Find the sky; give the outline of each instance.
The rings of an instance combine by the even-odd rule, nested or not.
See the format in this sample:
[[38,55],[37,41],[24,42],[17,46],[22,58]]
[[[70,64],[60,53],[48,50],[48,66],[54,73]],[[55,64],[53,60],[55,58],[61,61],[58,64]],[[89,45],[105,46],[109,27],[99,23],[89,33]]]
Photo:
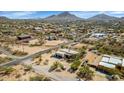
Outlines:
[[[61,13],[64,11],[0,11],[0,16],[4,16],[12,19],[32,19],[43,18],[47,17],[51,15],[56,15]],[[103,13],[111,16],[120,17],[124,17],[124,11],[70,11],[69,13],[73,14],[81,18],[85,18],[85,19],[89,18],[98,14],[102,14]]]

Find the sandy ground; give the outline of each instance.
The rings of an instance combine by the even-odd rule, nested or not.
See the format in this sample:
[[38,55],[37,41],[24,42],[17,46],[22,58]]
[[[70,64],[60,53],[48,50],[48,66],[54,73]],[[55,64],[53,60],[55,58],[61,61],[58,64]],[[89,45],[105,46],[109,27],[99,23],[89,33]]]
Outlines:
[[85,58],[83,59],[87,59],[90,64],[96,63],[96,64],[100,62],[101,56],[99,56],[96,54],[92,52],[90,52],[88,51]]
[[[52,51],[52,53],[48,53],[42,54],[42,58],[41,56],[42,60],[40,64],[40,65],[44,66],[43,62],[44,63],[47,59],[48,61],[48,65],[50,66],[55,62],[59,62],[63,64],[64,66],[69,67],[70,64],[68,63],[63,59],[58,59],[50,56],[54,55],[55,51]],[[40,59],[38,58],[33,61],[35,62],[39,60]]]
[[8,56],[2,53],[1,55],[0,53],[0,57],[4,57],[3,58]]
[[88,52],[85,58],[86,59],[87,59],[89,63],[91,63],[95,62],[95,61],[98,56],[95,54],[91,52]]
[[106,74],[96,71],[94,68],[89,68],[93,71],[94,71],[93,81],[108,81],[107,77],[106,79]]
[[[58,59],[50,56],[56,52],[54,50],[52,53],[44,54],[42,56],[42,60],[40,64],[40,65],[37,66],[41,66],[42,70],[44,67],[45,72],[46,70],[48,74],[53,74],[58,77],[62,80],[75,80],[73,79],[77,76],[76,75],[74,72],[73,74],[67,71],[69,69],[70,65],[71,64],[67,63],[64,59]],[[59,72],[53,71],[49,73],[48,71],[51,66],[54,62],[56,62],[57,61],[61,63],[65,66],[66,70],[64,71]],[[47,60],[48,60],[48,65],[44,65],[43,63]],[[35,64],[35,63],[38,59],[38,58],[34,60],[33,64]]]
[[62,43],[67,42],[64,40],[65,41],[59,40],[54,40],[50,41],[46,40],[45,46],[50,47],[55,46]]
[[46,43],[44,45],[40,46],[35,46],[31,47],[28,45],[15,45],[12,47],[11,45],[10,47],[13,51],[16,50],[22,51],[25,50],[23,51],[29,53],[27,54],[32,54],[41,50],[47,49],[51,47],[55,46],[64,42],[65,41],[57,40],[53,40],[51,41],[46,41]]
[[27,54],[32,54],[41,50],[47,49],[47,47],[41,46],[37,46],[31,47],[27,45],[19,45],[21,46],[16,45],[13,47],[11,47],[13,51],[16,50],[22,51],[25,50],[23,51],[29,53]]
[[75,45],[71,48],[73,48],[78,49],[84,47],[86,47],[88,45],[86,44],[79,43]]
[[108,81],[108,80],[105,75],[101,75],[100,73],[95,73],[95,76],[93,78],[94,81]]
[[21,81],[25,80],[29,80],[31,76],[32,77],[37,75],[37,74],[31,70],[29,71],[25,71],[24,69],[25,67],[21,65],[18,65],[11,67],[15,69],[12,73],[11,71],[11,74],[2,76],[0,76],[0,80],[8,81],[12,81],[21,80]]

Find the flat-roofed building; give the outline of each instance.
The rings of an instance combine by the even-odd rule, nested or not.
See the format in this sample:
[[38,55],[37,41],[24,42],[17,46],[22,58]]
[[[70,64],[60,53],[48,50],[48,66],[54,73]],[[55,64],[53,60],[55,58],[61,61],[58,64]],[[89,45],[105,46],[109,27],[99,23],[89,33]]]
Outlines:
[[110,57],[109,62],[110,63],[117,65],[122,64],[122,59],[114,57]]
[[70,49],[61,49],[60,51],[70,54],[74,55],[77,54],[78,54],[78,52]]
[[64,58],[65,53],[60,51],[57,51],[54,55],[55,57],[60,58]]
[[106,36],[106,34],[104,33],[94,33],[90,36],[93,37],[98,38],[102,38]]
[[55,56],[59,58],[70,58],[78,54],[78,52],[73,50],[67,49],[61,49],[55,53]]
[[120,57],[113,56],[107,55],[103,55],[101,61],[99,63],[100,66],[102,66],[110,68],[114,68],[119,65],[119,66],[124,67],[124,59]]
[[17,40],[24,43],[29,43],[29,41],[33,38],[29,35],[19,35],[21,36],[17,36]]
[[19,40],[31,39],[31,36],[29,35],[21,35],[16,38]]
[[124,67],[124,58],[123,60],[122,67]]

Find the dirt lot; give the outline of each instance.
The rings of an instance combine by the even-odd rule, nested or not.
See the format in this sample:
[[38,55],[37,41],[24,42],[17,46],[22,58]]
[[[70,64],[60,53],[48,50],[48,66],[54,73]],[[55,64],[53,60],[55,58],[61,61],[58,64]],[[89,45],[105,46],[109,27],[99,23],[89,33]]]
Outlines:
[[25,50],[23,51],[29,53],[27,54],[32,54],[41,50],[47,49],[47,47],[41,46],[29,47],[31,46],[25,45],[19,45],[21,46],[16,45],[12,47],[11,47],[13,51],[16,50],[22,51]]
[[50,47],[51,47],[55,46],[64,42],[65,41],[57,40],[54,40],[50,41],[46,41],[46,43],[44,45],[40,46],[32,46],[32,47],[28,45],[15,45],[12,47],[11,45],[10,47],[13,51],[16,50],[22,51],[25,50],[23,51],[29,53],[27,54],[32,54],[41,50],[48,49]]
[[[56,51],[52,51],[52,53],[43,54],[42,57],[42,62],[41,60],[40,64],[37,65],[41,67],[39,68],[42,68],[44,72],[47,72],[45,73],[52,75],[50,74],[54,74],[55,77],[59,77],[59,79],[64,80],[75,80],[76,74],[75,73],[71,73],[67,71],[70,67],[70,64],[66,62],[67,61],[63,59],[59,59],[52,57],[51,57],[55,52]],[[65,71],[63,70],[59,71],[61,72],[56,71],[48,72],[48,71],[51,66],[51,64],[52,66],[54,62],[61,62],[59,63],[63,64],[66,69]],[[35,62],[39,60],[39,58],[36,58],[33,62],[32,64],[37,64]],[[46,65],[44,65],[44,63],[47,59],[48,60],[48,64]]]
[[13,71],[9,74],[7,75],[2,75],[1,73],[0,77],[0,80],[7,81],[14,81],[21,80],[21,81],[25,80],[29,80],[30,77],[38,75],[31,70],[27,71],[25,71],[25,67],[21,65],[15,65],[17,66],[13,66],[11,67],[15,70]]
[[48,47],[52,47],[65,42],[67,41],[63,40],[65,41],[59,40],[54,40],[50,41],[46,40],[45,46]]
[[88,60],[88,63],[91,64],[98,65],[99,61],[100,63],[101,56],[96,55],[96,54],[91,52],[87,52],[87,54],[85,58],[84,59]]
[[0,53],[0,57],[4,57],[3,58],[8,56],[3,53],[1,55]]

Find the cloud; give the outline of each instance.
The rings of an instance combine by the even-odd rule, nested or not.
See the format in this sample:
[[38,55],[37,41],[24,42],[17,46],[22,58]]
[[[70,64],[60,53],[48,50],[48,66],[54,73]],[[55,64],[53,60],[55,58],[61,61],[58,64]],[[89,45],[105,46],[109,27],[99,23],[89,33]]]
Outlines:
[[113,11],[111,12],[109,13],[111,14],[124,14],[124,11]]
[[12,12],[14,11],[10,12],[11,11],[7,12],[2,12],[1,11],[0,16],[5,16],[11,18],[20,18],[18,19],[25,18],[23,19],[28,18],[33,17],[31,16],[37,13],[38,12],[32,11],[18,11]]
[[83,11],[73,12],[74,11],[70,12],[70,13],[82,18],[86,18],[86,19],[93,16],[97,14],[98,14],[102,13],[98,11]]
[[31,15],[37,13],[35,12],[16,12],[12,13],[12,15],[17,16],[26,16]]

